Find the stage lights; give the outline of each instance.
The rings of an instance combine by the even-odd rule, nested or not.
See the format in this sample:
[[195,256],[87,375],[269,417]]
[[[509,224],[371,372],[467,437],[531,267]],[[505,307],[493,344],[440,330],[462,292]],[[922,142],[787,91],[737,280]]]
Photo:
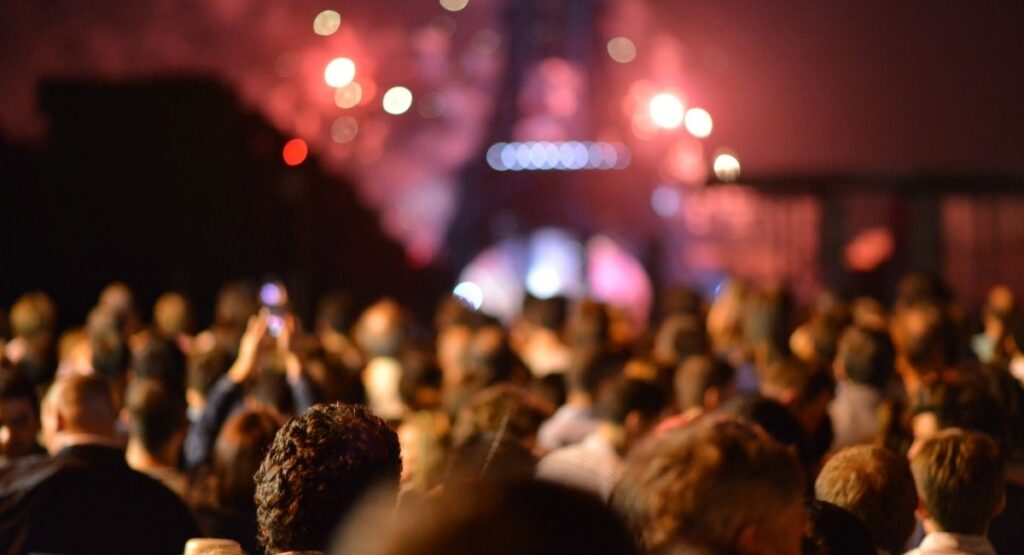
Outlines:
[[685,127],[688,132],[695,137],[701,139],[706,138],[710,135],[713,128],[713,123],[710,114],[705,110],[701,108],[689,108],[685,114]]
[[400,115],[408,111],[412,104],[413,98],[412,92],[407,87],[397,86],[389,89],[384,95],[382,99],[383,110],[392,115]]
[[730,182],[734,181],[739,177],[741,169],[739,160],[733,155],[729,153],[720,153],[715,158],[713,164],[713,170],[717,178],[723,182]]
[[355,64],[350,58],[334,58],[330,63],[328,63],[324,71],[324,78],[327,85],[337,88],[344,87],[352,82],[355,76],[356,70]]
[[675,129],[683,124],[685,113],[685,108],[680,98],[672,93],[664,92],[653,96],[648,105],[648,110],[651,120],[657,126],[664,129]]
[[629,166],[631,157],[629,149],[621,143],[570,141],[560,142],[545,142],[501,142],[493,144],[487,151],[486,159],[490,167],[498,171],[547,170],[602,170],[623,169]]

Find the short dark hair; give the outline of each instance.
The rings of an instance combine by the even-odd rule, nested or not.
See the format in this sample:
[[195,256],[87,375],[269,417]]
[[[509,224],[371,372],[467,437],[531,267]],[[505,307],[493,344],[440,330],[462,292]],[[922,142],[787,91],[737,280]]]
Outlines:
[[847,510],[834,504],[816,499],[808,499],[805,504],[808,516],[808,524],[803,552],[824,555],[836,554],[857,555],[877,555],[877,551],[869,532],[862,520]]
[[927,440],[913,456],[910,463],[917,490],[931,519],[945,532],[974,535],[983,534],[1003,499],[1005,492],[1004,460],[995,441],[985,434],[954,429],[948,429]]
[[693,355],[684,359],[676,370],[674,381],[676,399],[680,409],[684,411],[692,408],[703,407],[706,392],[712,388],[724,389],[734,380],[735,372],[732,366],[726,362],[708,355]]
[[186,374],[186,360],[185,356],[178,346],[171,340],[152,337],[134,354],[132,365],[137,377],[154,379],[159,381],[170,390],[178,394],[183,394],[185,390]]
[[28,402],[37,416],[39,415],[39,401],[32,383],[23,373],[17,370],[0,366],[0,400],[13,400],[20,399]]
[[278,432],[265,459],[256,474],[256,502],[260,541],[266,550],[273,553],[296,550],[326,550],[333,529],[369,489],[378,484],[393,489],[396,496],[402,465],[397,435],[386,423],[364,406],[334,403],[316,405],[301,416],[291,420]]
[[895,352],[890,339],[886,334],[868,330],[854,326],[850,326],[845,330],[840,339],[838,346],[837,359],[841,361],[846,375],[851,381],[879,388],[884,387],[892,375]]
[[774,521],[788,506],[801,500],[805,482],[803,470],[789,449],[775,441],[759,427],[741,419],[724,417],[706,417],[688,427],[671,431],[643,443],[630,453],[622,479],[612,494],[611,504],[624,519],[642,548],[648,551],[658,551],[681,543],[706,548],[713,552],[729,552],[735,548],[735,541],[744,527]]
[[667,396],[660,386],[648,381],[624,376],[615,380],[599,401],[597,407],[598,416],[602,419],[620,425],[624,423],[628,415],[632,412],[638,412],[645,417],[652,419],[658,417],[664,409],[667,403]]
[[815,494],[817,498],[842,507],[858,517],[866,524],[876,546],[892,553],[901,552],[914,528],[915,521],[914,512],[917,506],[917,494],[907,459],[878,446],[863,445],[841,450],[825,463],[815,483]]
[[184,429],[186,422],[186,406],[184,398],[179,391],[174,391],[154,378],[143,378],[134,380],[127,390],[126,405],[130,415],[130,434],[139,440],[149,453],[158,453],[171,439],[174,435]]
[[567,375],[567,383],[569,391],[579,391],[595,396],[602,385],[621,374],[629,358],[625,356],[609,352],[601,348],[588,348],[575,351]]

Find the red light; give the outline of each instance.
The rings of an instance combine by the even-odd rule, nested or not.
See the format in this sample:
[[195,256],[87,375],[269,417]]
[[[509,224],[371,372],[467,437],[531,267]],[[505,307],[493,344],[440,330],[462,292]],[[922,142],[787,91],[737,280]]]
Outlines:
[[296,166],[304,162],[308,154],[308,147],[305,141],[299,138],[295,138],[288,141],[285,145],[282,151],[282,156],[286,164],[290,166]]

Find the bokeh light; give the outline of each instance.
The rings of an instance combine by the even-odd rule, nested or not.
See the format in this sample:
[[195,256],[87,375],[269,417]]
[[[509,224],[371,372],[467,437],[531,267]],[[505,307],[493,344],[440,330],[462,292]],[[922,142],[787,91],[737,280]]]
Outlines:
[[477,284],[471,281],[463,281],[455,286],[452,295],[468,305],[474,310],[479,310],[483,304],[484,296],[482,288]]
[[399,115],[408,111],[412,104],[413,98],[412,92],[408,88],[401,86],[397,86],[389,89],[384,95],[382,101],[383,109],[390,114],[395,115]]
[[669,218],[675,215],[678,211],[681,205],[682,200],[679,191],[668,185],[660,185],[652,192],[651,199],[651,205],[654,212],[664,218]]
[[468,4],[468,0],[440,0],[440,5],[445,9],[449,11],[455,12],[463,10]]
[[341,17],[339,13],[333,10],[324,10],[317,15],[314,21],[313,27],[316,34],[323,36],[328,36],[336,32],[340,26],[341,21]]
[[688,132],[695,137],[703,139],[708,137],[711,133],[713,128],[713,122],[709,113],[705,110],[701,108],[689,108],[685,114],[685,126]]
[[336,58],[327,64],[324,73],[324,79],[328,86],[339,88],[344,87],[353,81],[356,71],[355,63],[350,58]]
[[346,109],[353,108],[359,104],[363,95],[363,90],[361,85],[356,82],[352,82],[337,89],[335,93],[335,103],[339,108]]
[[299,138],[293,138],[284,145],[282,152],[282,156],[285,163],[290,166],[296,166],[304,162],[308,155],[308,147],[305,141]]
[[561,142],[496,142],[486,151],[486,159],[489,166],[497,171],[548,170],[602,170],[623,169],[629,167],[632,155],[630,151],[623,143],[569,141]]
[[679,127],[684,122],[685,109],[683,104],[679,97],[671,93],[665,92],[655,95],[650,101],[648,107],[649,114],[654,124],[663,129],[674,129]]
[[359,128],[357,120],[350,116],[341,116],[332,123],[331,130],[331,134],[332,138],[335,142],[344,144],[350,142],[356,138]]
[[615,61],[619,63],[628,63],[632,61],[636,58],[637,52],[635,44],[628,37],[618,36],[609,40],[607,44],[607,50],[610,57]]
[[720,181],[727,182],[735,181],[739,177],[741,170],[740,162],[733,154],[727,153],[720,153],[715,158],[713,164],[713,170],[716,176]]

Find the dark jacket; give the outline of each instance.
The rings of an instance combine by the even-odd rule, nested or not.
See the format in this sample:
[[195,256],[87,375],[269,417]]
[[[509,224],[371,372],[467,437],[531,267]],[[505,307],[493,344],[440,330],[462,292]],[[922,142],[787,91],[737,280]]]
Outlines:
[[42,552],[47,553],[182,553],[187,539],[198,536],[196,524],[188,509],[176,495],[157,481],[128,467],[122,450],[99,445],[78,445],[63,449],[54,458],[36,457],[19,460],[0,468],[0,553]]

